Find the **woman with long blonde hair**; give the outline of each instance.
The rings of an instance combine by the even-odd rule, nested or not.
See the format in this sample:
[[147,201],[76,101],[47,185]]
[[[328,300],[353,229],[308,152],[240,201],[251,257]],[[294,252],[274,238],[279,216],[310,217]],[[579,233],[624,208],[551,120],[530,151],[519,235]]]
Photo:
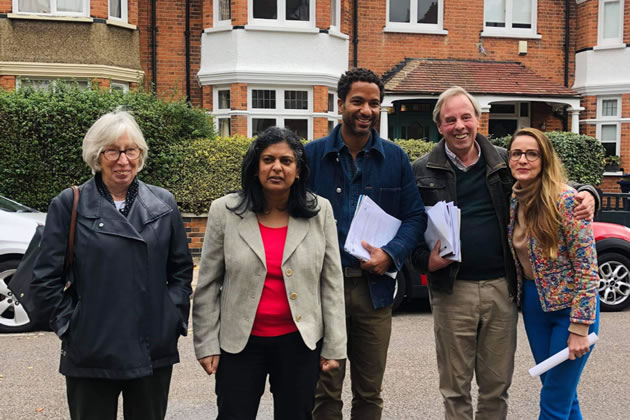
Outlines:
[[590,220],[578,220],[572,212],[579,203],[576,199],[576,191],[567,185],[563,166],[546,135],[537,129],[525,128],[515,132],[509,146],[509,166],[516,181],[511,201],[508,239],[517,267],[518,282],[525,328],[536,364],[568,346],[569,360],[541,375],[540,412],[539,419],[582,419],[577,396],[577,385],[589,354],[588,334],[599,330],[599,303],[597,287],[597,266],[595,244]]

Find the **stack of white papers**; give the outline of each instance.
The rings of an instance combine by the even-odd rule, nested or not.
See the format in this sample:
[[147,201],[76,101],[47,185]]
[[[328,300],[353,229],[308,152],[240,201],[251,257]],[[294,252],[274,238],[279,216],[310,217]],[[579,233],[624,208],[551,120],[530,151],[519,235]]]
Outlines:
[[[365,241],[375,247],[382,247],[389,243],[395,236],[401,224],[400,220],[388,214],[383,210],[372,200],[367,196],[361,195],[354,214],[344,246],[345,251],[357,258],[364,261],[370,260],[370,256],[367,250],[362,246],[361,241]],[[395,279],[396,272],[389,272],[385,274]]]
[[434,248],[438,240],[441,242],[440,246],[439,255],[444,258],[455,261],[461,262],[460,235],[460,229],[461,213],[460,209],[451,202],[439,201],[434,206],[426,207],[427,219],[427,228],[425,232],[425,241],[431,251]]

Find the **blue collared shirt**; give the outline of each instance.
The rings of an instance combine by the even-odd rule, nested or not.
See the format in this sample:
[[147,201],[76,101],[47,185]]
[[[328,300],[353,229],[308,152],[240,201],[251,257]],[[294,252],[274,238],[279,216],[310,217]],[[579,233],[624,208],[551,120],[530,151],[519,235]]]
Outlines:
[[[382,248],[392,259],[396,269],[400,269],[424,233],[426,226],[426,215],[424,209],[407,154],[398,145],[380,138],[374,128],[368,142],[353,161],[349,151],[341,136],[341,125],[337,125],[330,135],[321,139],[308,143],[305,148],[310,172],[308,183],[311,190],[331,201],[336,221],[343,266],[358,267],[360,263],[357,259],[344,251],[343,247],[356,207],[359,195],[363,194],[367,195],[389,214],[401,220],[402,223],[395,238]],[[375,307],[385,306],[392,296],[389,289],[381,294],[372,290],[372,296]],[[393,292],[393,282],[389,281],[390,286]]]

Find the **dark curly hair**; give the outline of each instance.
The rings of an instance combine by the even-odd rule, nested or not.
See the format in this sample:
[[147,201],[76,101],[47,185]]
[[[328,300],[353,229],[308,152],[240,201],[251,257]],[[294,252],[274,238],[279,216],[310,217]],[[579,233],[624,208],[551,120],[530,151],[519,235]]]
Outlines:
[[345,102],[346,97],[351,88],[352,83],[360,81],[362,82],[373,83],[379,87],[380,95],[380,101],[382,102],[384,95],[384,85],[380,77],[369,69],[363,68],[352,68],[344,73],[340,78],[338,82],[337,93],[339,99],[343,102]]
[[296,134],[288,129],[272,126],[263,131],[251,144],[243,160],[241,170],[241,185],[242,189],[239,193],[240,199],[236,206],[228,209],[240,215],[249,210],[259,214],[265,212],[266,204],[263,190],[258,177],[260,156],[265,149],[274,144],[284,142],[291,148],[295,156],[299,175],[291,186],[287,210],[292,217],[301,218],[310,218],[318,214],[317,201],[316,196],[306,189],[309,173],[304,146]]

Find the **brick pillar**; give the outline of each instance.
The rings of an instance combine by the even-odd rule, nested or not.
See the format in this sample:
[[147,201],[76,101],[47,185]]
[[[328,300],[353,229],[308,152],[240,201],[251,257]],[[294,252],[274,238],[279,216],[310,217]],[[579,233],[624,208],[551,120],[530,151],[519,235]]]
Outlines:
[[[231,85],[230,94],[230,100],[231,110],[246,111],[247,109],[247,84],[243,83],[236,83]],[[247,137],[247,115],[236,115],[231,117],[231,131],[232,135],[239,134]]]
[[7,90],[15,90],[16,88],[16,76],[8,75],[1,75],[0,78],[0,88]]
[[90,16],[96,18],[107,19],[109,15],[108,12],[108,0],[91,0],[90,3]]
[[489,132],[489,112],[482,112],[481,117],[480,115],[479,122],[478,133],[484,136],[487,136]]
[[232,24],[234,26],[239,26],[246,25],[248,21],[248,0],[232,0],[232,6],[231,10]]
[[105,90],[109,91],[110,89],[111,83],[110,79],[100,78],[94,78],[92,79],[91,80],[92,88],[98,86],[100,90]]
[[331,4],[330,0],[317,0],[316,7],[316,26],[320,29],[324,29],[326,30],[330,28],[331,10]]
[[139,6],[139,0],[128,0],[128,23],[134,25],[138,25],[139,23],[139,14],[138,10]]
[[204,109],[210,111],[214,110],[213,109],[213,93],[212,86],[210,85],[203,85],[201,88],[202,92],[201,97],[201,102],[200,106]]
[[209,28],[213,27],[213,0],[202,0],[202,16],[203,28]]

